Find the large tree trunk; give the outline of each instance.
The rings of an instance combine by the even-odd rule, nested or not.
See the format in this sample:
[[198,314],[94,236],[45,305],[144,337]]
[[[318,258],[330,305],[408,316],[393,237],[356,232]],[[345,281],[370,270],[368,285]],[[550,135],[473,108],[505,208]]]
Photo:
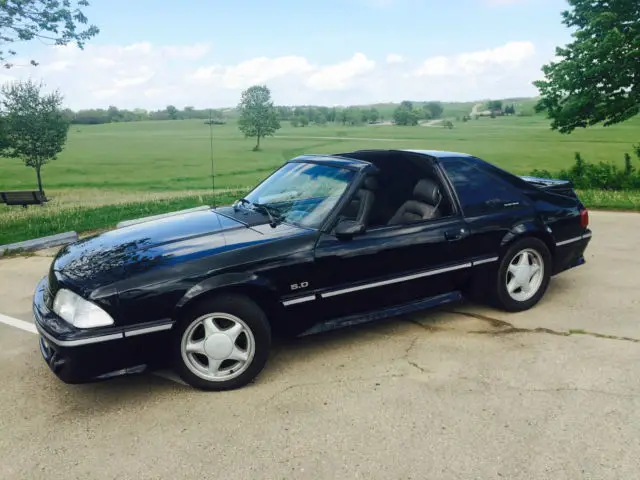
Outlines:
[[257,143],[254,149],[255,151],[259,150],[260,146],[260,140],[261,136],[259,134],[257,137]]
[[41,165],[35,167],[37,175],[38,185],[39,190],[41,194],[44,194],[42,185],[41,174]]

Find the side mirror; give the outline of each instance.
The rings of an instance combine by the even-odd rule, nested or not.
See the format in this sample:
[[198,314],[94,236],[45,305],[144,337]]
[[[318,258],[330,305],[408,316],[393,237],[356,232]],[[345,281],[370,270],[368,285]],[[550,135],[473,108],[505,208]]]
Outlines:
[[364,233],[365,229],[365,225],[357,221],[349,220],[342,220],[336,225],[334,232],[337,238],[342,239],[347,239],[352,237],[356,235]]

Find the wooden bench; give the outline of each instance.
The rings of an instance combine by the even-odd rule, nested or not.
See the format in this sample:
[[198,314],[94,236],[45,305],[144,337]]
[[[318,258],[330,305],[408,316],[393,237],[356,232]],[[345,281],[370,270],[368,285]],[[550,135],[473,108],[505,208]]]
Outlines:
[[45,202],[49,201],[43,192],[37,191],[8,191],[6,192],[0,192],[0,197],[5,205],[22,205],[25,209],[29,205],[39,205],[43,206]]

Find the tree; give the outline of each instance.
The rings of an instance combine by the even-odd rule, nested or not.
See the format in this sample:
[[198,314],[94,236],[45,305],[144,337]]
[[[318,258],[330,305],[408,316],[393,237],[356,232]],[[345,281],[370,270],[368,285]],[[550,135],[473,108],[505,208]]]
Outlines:
[[349,106],[345,111],[346,118],[346,122],[350,125],[359,125],[363,123],[363,117],[362,112],[360,108],[355,106]]
[[487,108],[490,110],[502,110],[502,106],[503,104],[501,100],[492,100],[487,103]]
[[439,118],[442,114],[444,110],[441,103],[439,102],[433,102],[433,101],[425,104],[423,108],[429,113],[430,117],[434,119]]
[[407,106],[401,104],[401,106],[397,107],[393,114],[393,118],[396,125],[409,126],[414,126],[418,124],[419,114],[415,110],[407,108]]
[[377,123],[380,119],[380,115],[379,111],[375,108],[372,107],[370,110],[369,115],[369,122],[373,123]]
[[277,111],[271,100],[271,93],[266,85],[254,85],[242,92],[241,99],[238,108],[240,112],[239,128],[246,137],[257,137],[257,142],[253,150],[256,151],[260,149],[260,138],[273,135],[281,126],[278,117]]
[[568,0],[571,8],[562,12],[563,22],[567,27],[577,29],[572,35],[574,41],[563,47],[556,48],[556,55],[561,60],[547,64],[541,67],[546,79],[533,82],[540,92],[541,98],[534,109],[538,112],[545,111],[552,121],[551,128],[562,133],[571,133],[574,129],[602,123],[607,126],[622,122],[640,113],[640,3],[636,0]]
[[408,100],[405,100],[401,102],[400,107],[404,107],[409,110],[413,110],[413,104],[412,102]]
[[183,118],[189,119],[193,118],[197,118],[195,114],[195,108],[192,106],[185,106],[183,110]]
[[108,107],[107,112],[108,122],[116,122],[121,120],[122,116],[121,111],[120,113],[119,109],[115,106],[112,105]]
[[337,117],[339,121],[340,121],[342,125],[345,125],[348,119],[348,113],[347,109],[342,109],[337,113]]
[[327,118],[327,120],[332,123],[336,121],[337,117],[337,111],[335,107],[334,107],[330,109]]
[[171,105],[168,105],[166,108],[166,112],[171,120],[176,120],[178,117],[178,110],[175,106]]
[[[82,25],[87,25],[88,20],[82,11],[82,7],[89,7],[89,1],[83,0],[0,0],[0,60],[6,68],[11,68],[10,58],[15,56],[17,52],[11,48],[11,44],[36,39],[56,45],[66,45],[73,42],[82,50],[85,42],[99,33],[98,27],[92,25],[83,30],[78,28]],[[31,65],[37,65],[36,60],[31,60]]]
[[6,150],[9,146],[9,141],[6,122],[4,118],[0,115],[0,156],[6,156]]
[[43,85],[28,81],[4,84],[1,91],[3,97],[1,102],[4,123],[8,146],[4,154],[9,157],[22,159],[26,166],[34,168],[36,172],[39,191],[43,192],[41,173],[42,166],[57,158],[57,154],[63,150],[67,138],[70,122],[61,107],[63,98],[58,91],[47,94],[42,93]]

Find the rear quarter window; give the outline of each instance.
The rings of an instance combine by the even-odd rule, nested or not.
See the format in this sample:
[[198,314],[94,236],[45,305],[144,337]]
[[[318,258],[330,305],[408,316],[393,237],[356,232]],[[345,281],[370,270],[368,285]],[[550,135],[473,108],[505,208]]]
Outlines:
[[460,159],[449,159],[441,164],[453,185],[459,198],[464,215],[469,217],[502,212],[506,210],[522,207],[528,203],[527,199],[518,190],[499,179],[484,172],[470,163]]

